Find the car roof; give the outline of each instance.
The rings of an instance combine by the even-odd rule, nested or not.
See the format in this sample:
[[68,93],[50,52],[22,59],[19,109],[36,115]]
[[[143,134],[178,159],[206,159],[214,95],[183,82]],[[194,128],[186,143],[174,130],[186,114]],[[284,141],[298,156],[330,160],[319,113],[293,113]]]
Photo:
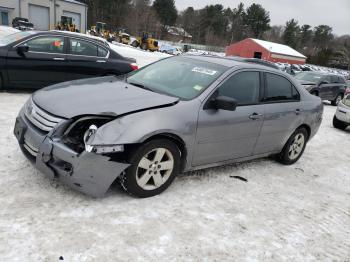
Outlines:
[[98,37],[93,36],[80,33],[67,31],[53,30],[49,30],[51,31],[34,31],[38,34],[49,35],[54,35],[71,36],[75,36],[80,38],[84,38],[88,40],[91,39],[89,40],[93,39],[108,47],[109,47],[109,45],[107,41],[105,39]]
[[242,67],[248,67],[260,69],[270,69],[275,72],[282,73],[282,71],[278,69],[274,66],[271,66],[268,61],[262,61],[256,62],[255,59],[249,59],[238,57],[224,57],[209,55],[191,55],[185,54],[184,57],[186,57],[212,63],[225,66],[229,68],[241,66]]

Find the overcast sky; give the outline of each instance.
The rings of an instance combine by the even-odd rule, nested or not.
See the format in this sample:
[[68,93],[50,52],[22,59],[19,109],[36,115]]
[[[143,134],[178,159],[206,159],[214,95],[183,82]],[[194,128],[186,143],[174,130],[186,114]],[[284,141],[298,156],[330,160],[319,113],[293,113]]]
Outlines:
[[270,12],[271,24],[274,25],[284,25],[287,20],[294,18],[298,20],[299,24],[309,24],[313,26],[324,24],[331,26],[333,28],[333,32],[338,35],[350,34],[350,0],[257,0],[255,1],[249,0],[175,0],[177,8],[181,11],[190,6],[194,7],[195,9],[202,8],[207,5],[212,4],[221,4],[226,7],[235,8],[240,2],[244,3],[246,7],[254,3],[260,3],[266,10]]

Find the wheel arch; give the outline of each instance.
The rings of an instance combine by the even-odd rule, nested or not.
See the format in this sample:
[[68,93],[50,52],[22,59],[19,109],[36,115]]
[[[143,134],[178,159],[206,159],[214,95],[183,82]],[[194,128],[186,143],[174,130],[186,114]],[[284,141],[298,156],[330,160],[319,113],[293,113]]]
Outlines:
[[302,128],[306,129],[308,136],[308,140],[310,138],[311,132],[311,127],[308,125],[304,123],[304,124],[301,125],[296,128],[296,130],[300,128]]
[[187,150],[186,145],[183,139],[177,135],[172,133],[160,133],[151,136],[145,139],[142,143],[144,143],[148,142],[152,140],[159,139],[167,139],[171,141],[176,144],[179,149],[181,158],[181,171],[182,173],[186,165],[187,154],[188,154]]

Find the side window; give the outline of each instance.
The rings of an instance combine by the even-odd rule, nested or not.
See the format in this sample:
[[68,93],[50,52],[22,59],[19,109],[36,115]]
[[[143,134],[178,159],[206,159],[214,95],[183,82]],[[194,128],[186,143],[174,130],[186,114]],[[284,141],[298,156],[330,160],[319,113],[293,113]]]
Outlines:
[[331,83],[332,82],[331,77],[332,76],[327,75],[324,80],[328,82],[329,83]]
[[345,81],[343,77],[341,76],[338,77],[339,81],[338,82],[342,84],[345,84]]
[[260,79],[259,72],[241,72],[234,75],[227,80],[219,87],[218,92],[218,96],[227,96],[235,99],[238,101],[238,105],[252,104],[257,103],[259,99]]
[[69,40],[70,44],[70,54],[77,55],[88,56],[92,56],[97,57],[98,53],[98,48],[97,44],[92,43],[87,41],[75,39],[71,39]]
[[60,54],[64,53],[64,38],[62,37],[55,37],[47,36],[49,37],[44,36],[46,37],[41,37],[35,38],[26,42],[25,45],[29,46],[29,51],[34,52],[54,53],[58,53]]
[[98,57],[106,57],[108,53],[108,51],[106,49],[99,46],[98,47]]
[[331,77],[331,83],[339,83],[339,80],[337,76],[333,75]]
[[300,96],[298,92],[294,86],[292,85],[290,81],[283,77],[278,75],[267,73],[266,74],[266,82],[267,86],[266,90],[265,101],[282,101],[299,100]]

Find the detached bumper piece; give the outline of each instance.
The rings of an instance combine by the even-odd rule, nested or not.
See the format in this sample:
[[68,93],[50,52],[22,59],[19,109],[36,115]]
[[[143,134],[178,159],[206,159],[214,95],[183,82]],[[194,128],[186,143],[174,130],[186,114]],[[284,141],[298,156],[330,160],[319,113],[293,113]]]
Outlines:
[[50,136],[51,132],[47,134],[42,133],[29,123],[23,114],[17,118],[14,132],[23,153],[35,166],[40,171],[53,179],[55,178],[74,189],[88,195],[95,197],[102,197],[107,191],[116,178],[129,166],[129,164],[110,161],[110,157],[84,151],[83,153],[79,154],[64,144],[58,139],[52,139]]

